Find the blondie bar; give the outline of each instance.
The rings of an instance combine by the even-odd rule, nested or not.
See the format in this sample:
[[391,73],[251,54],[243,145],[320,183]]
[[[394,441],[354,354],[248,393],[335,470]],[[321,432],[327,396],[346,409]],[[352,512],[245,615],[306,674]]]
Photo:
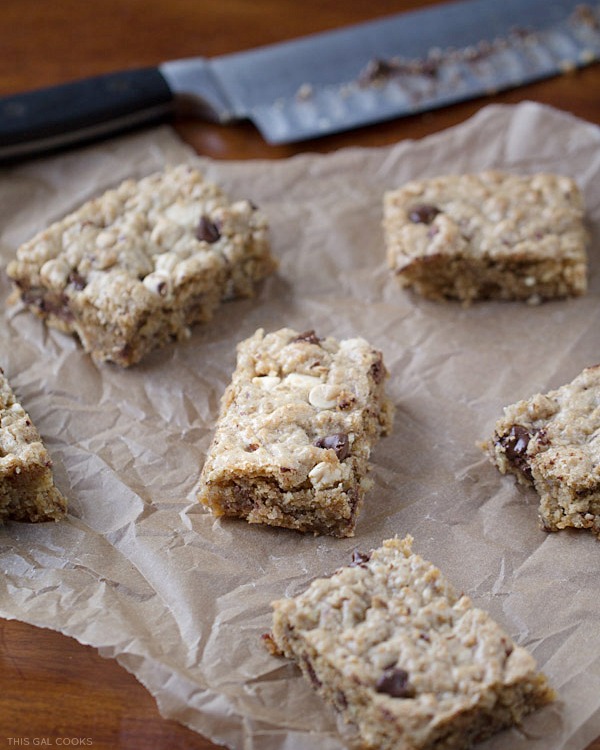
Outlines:
[[355,553],[353,563],[336,571],[331,577],[314,580],[303,594],[274,602],[272,632],[264,637],[270,652],[279,653],[295,661],[317,692],[338,710],[346,721],[356,726],[364,747],[380,750],[454,750],[466,748],[501,729],[519,723],[527,713],[553,700],[554,694],[529,653],[515,643],[487,613],[475,607],[467,596],[459,595],[436,567],[411,551],[412,537],[391,539],[369,554]]
[[512,473],[520,484],[534,487],[540,498],[539,513],[541,524],[547,531],[555,531],[569,527],[590,529],[600,537],[600,365],[584,369],[572,382],[545,394],[538,393],[505,408],[503,416],[496,424],[494,436],[482,445],[501,473]]
[[249,200],[231,202],[219,187],[203,179],[202,174],[190,166],[179,165],[136,181],[131,179],[82,206],[78,210],[50,226],[18,249],[16,259],[8,265],[8,272],[22,301],[48,324],[79,337],[85,350],[98,360],[109,360],[126,367],[137,362],[151,349],[188,336],[191,324],[209,321],[223,299],[252,295],[254,283],[273,271],[277,265],[269,251],[267,219]]
[[435,300],[457,299],[467,303],[479,299],[524,300],[534,303],[547,299],[582,295],[587,288],[587,262],[583,199],[575,182],[568,177],[549,174],[524,176],[486,170],[480,174],[452,175],[410,182],[399,189],[387,192],[384,199],[384,226],[389,266],[403,286],[412,288],[427,298]]
[[340,537],[352,536],[367,484],[366,477],[371,449],[378,438],[390,430],[392,418],[392,405],[385,395],[384,384],[387,374],[381,354],[360,337],[337,342],[333,337],[319,338],[314,331],[299,332],[285,328],[268,334],[261,329],[238,346],[237,367],[222,399],[220,415],[214,439],[202,471],[199,499],[218,516],[236,516],[257,523]]
[[66,501],[54,484],[51,460],[38,432],[31,419],[17,399],[1,369],[0,372],[0,522],[10,519],[36,522],[60,519],[66,513]]

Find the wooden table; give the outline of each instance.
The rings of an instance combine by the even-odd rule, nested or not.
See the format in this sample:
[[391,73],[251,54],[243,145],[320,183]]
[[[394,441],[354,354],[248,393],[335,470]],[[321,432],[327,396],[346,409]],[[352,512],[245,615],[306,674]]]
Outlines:
[[[1,0],[2,60],[0,67],[0,95],[119,69],[150,65],[185,56],[213,56],[265,44],[434,3],[411,0],[301,0],[85,0],[46,1],[34,0]],[[164,721],[147,691],[114,661],[102,659],[97,652],[55,632],[40,629],[18,622],[0,621],[0,747],[56,746],[56,738],[84,738],[92,748],[151,750],[208,750],[216,745],[172,721]],[[386,145],[408,138],[418,138],[464,121],[486,103],[534,100],[558,107],[600,125],[600,64],[490,98],[456,105],[445,109],[297,145],[268,147],[250,123],[226,127],[193,121],[177,122],[177,132],[200,152],[216,159],[285,158],[303,151],[327,152],[345,147]],[[600,737],[588,749],[600,750]]]

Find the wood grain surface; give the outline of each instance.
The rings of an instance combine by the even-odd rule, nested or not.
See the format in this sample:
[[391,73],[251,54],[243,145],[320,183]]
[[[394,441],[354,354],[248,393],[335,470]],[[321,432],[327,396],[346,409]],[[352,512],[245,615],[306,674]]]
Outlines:
[[[120,69],[146,66],[177,58],[223,54],[431,4],[436,1],[389,0],[237,0],[1,0],[0,9],[1,48],[0,95],[8,94]],[[64,738],[72,738],[71,746],[134,750],[211,750],[218,746],[175,722],[163,719],[147,691],[115,661],[101,658],[96,651],[60,634],[15,621],[0,621],[0,747],[57,747]],[[600,66],[595,64],[587,68],[494,96],[301,144],[275,147],[266,144],[250,123],[222,126],[189,120],[176,122],[177,132],[199,152],[216,159],[285,158],[304,151],[328,152],[349,146],[380,146],[411,138],[418,138],[462,122],[489,102],[517,102],[528,99],[553,105],[600,125]],[[600,738],[590,745],[588,750],[600,750]]]

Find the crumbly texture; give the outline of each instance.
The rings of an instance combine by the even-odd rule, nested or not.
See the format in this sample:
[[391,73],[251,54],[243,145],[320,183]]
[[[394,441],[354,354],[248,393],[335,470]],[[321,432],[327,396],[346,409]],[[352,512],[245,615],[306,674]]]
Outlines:
[[344,537],[352,536],[367,485],[366,477],[371,449],[379,437],[390,430],[392,419],[392,405],[385,395],[384,383],[388,375],[380,353],[361,338],[338,341],[331,337],[319,338],[314,331],[299,332],[286,328],[267,334],[261,329],[238,346],[237,368],[223,397],[217,430],[201,475],[200,500],[218,516],[238,516],[250,522],[286,527],[300,531]]
[[223,299],[252,295],[255,283],[277,268],[269,249],[267,219],[249,200],[231,202],[219,187],[205,180],[199,171],[187,165],[179,165],[136,181],[131,179],[91,201],[22,245],[7,269],[22,301],[49,325],[79,337],[85,350],[98,360],[108,360],[127,367],[139,361],[147,352],[172,340],[188,338],[191,324],[209,321]]
[[412,537],[390,540],[369,555],[355,553],[353,563],[328,578],[317,579],[299,596],[273,602],[273,630],[266,638],[268,648],[295,661],[316,691],[339,711],[344,719],[357,727],[363,747],[384,750],[452,750],[466,748],[501,729],[519,723],[527,713],[553,700],[555,695],[527,650],[516,645],[505,631],[465,596],[458,595],[436,567],[411,551]]
[[496,424],[493,437],[482,446],[501,472],[513,474],[521,484],[534,487],[540,496],[539,514],[542,527],[550,532],[567,528],[590,529],[600,537],[600,365],[586,369],[570,383],[545,394],[538,393],[505,408],[503,416]]
[[587,286],[587,262],[583,199],[575,182],[568,177],[550,174],[523,176],[487,170],[481,174],[453,175],[411,182],[397,190],[386,192],[384,200],[384,226],[389,266],[404,287],[410,287],[425,297],[434,300],[457,299],[467,304],[477,299],[524,300],[534,304],[546,299],[583,295]]
[[66,513],[66,501],[54,484],[51,460],[38,432],[31,419],[17,399],[1,369],[0,371],[0,523],[10,519],[21,521],[39,522],[60,519]]

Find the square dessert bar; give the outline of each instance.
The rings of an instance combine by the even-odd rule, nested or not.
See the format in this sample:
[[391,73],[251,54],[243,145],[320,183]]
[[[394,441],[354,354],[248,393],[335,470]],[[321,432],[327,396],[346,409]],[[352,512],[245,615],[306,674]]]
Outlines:
[[482,446],[500,472],[513,474],[520,484],[534,487],[540,497],[539,514],[542,527],[551,532],[569,527],[590,529],[600,537],[600,365],[584,369],[572,382],[545,394],[538,393],[505,408],[503,416],[496,424],[494,436]]
[[0,370],[0,523],[9,519],[34,522],[60,519],[66,513],[66,501],[54,484],[51,460],[38,432],[29,416],[17,400],[2,370]]
[[369,554],[355,553],[353,563],[336,571],[331,577],[314,580],[302,595],[273,602],[273,631],[264,637],[268,649],[294,660],[317,692],[357,729],[364,747],[380,750],[423,750],[467,748],[501,729],[519,723],[527,713],[553,700],[555,695],[528,652],[513,642],[507,633],[483,611],[473,606],[468,596],[458,595],[436,567],[411,551],[412,538],[385,540],[382,546]]
[[277,266],[269,251],[267,220],[248,199],[231,203],[219,187],[205,180],[199,171],[187,165],[179,165],[136,181],[131,179],[81,206],[78,210],[50,226],[18,249],[16,258],[7,269],[22,301],[48,324],[79,337],[85,350],[98,360],[109,360],[126,367],[137,362],[151,349],[188,336],[191,324],[208,321],[224,299],[252,295],[254,283],[273,271]]
[[202,471],[199,499],[218,516],[238,516],[248,521],[338,537],[352,536],[367,485],[368,460],[374,443],[391,428],[392,406],[385,396],[384,384],[387,374],[381,354],[361,338],[338,341],[331,337],[319,338],[313,330],[301,333],[285,328],[268,334],[261,329],[238,346],[237,367],[222,399],[220,415],[214,439]]
[[385,193],[384,201],[384,226],[389,266],[403,286],[412,288],[425,297],[433,300],[456,299],[468,304],[476,299],[524,300],[534,304],[546,299],[581,295],[586,291],[587,281],[586,230],[583,222],[584,212],[582,196],[575,182],[568,177],[549,174],[522,176],[487,170],[481,174],[452,175],[410,182],[399,189]]

